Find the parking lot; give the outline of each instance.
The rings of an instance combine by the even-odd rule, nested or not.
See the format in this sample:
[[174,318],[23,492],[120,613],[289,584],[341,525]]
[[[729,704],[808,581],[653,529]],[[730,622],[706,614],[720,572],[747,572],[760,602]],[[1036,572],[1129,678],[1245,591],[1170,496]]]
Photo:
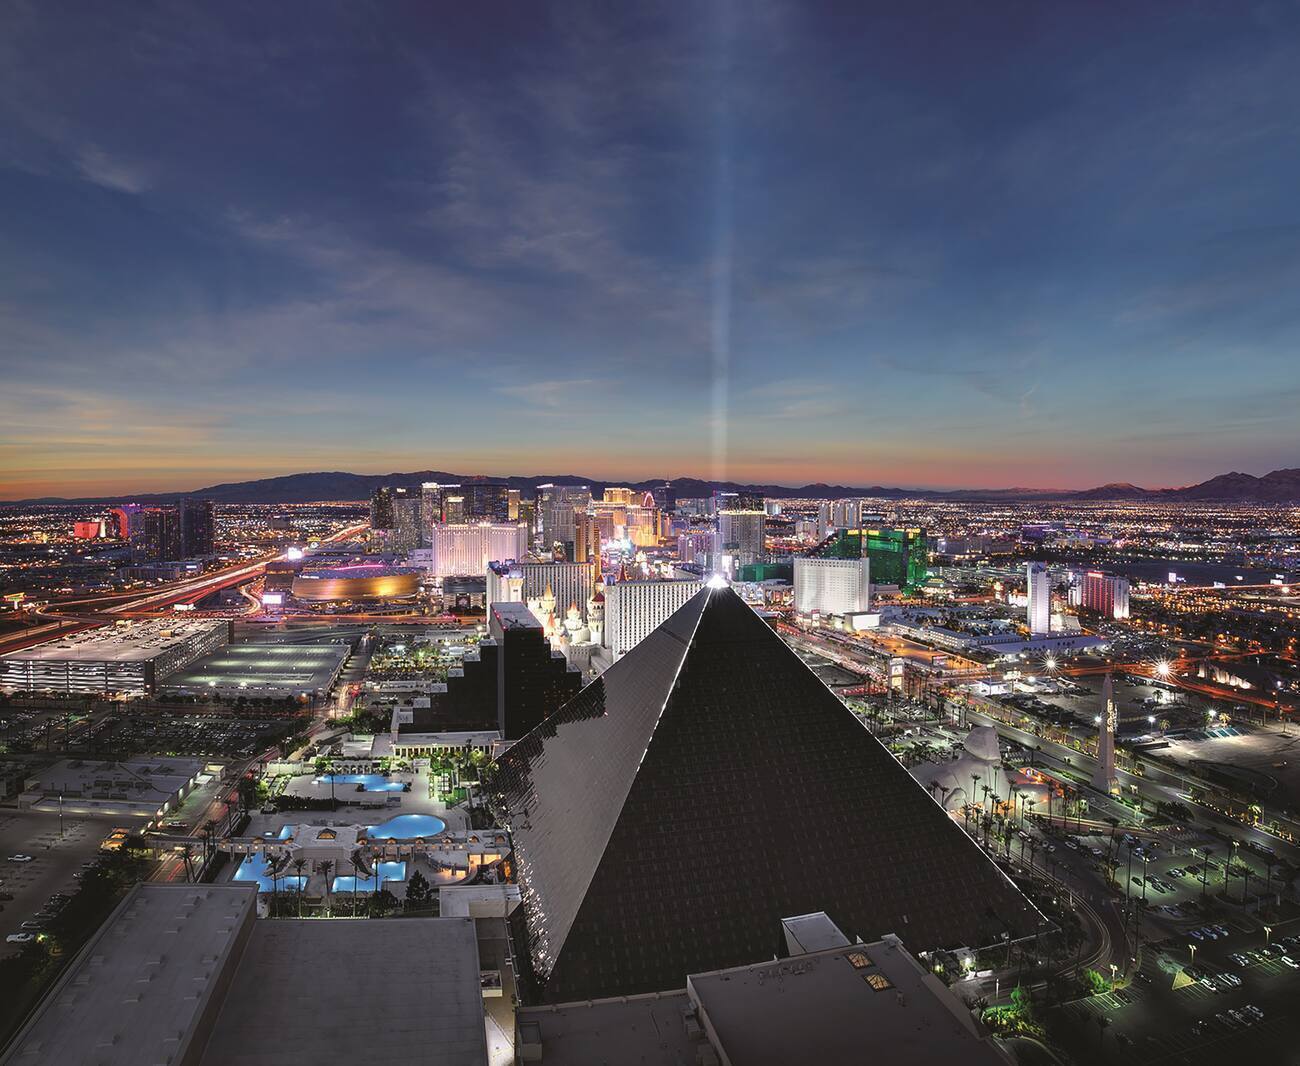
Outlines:
[[139,715],[102,721],[87,731],[87,743],[92,747],[107,747],[110,739],[113,751],[120,755],[126,752],[196,756],[246,757],[263,750],[277,737],[292,729],[293,722],[282,719],[256,719],[213,716],[209,714],[188,715]]
[[[78,886],[75,876],[83,864],[98,857],[100,844],[116,825],[131,823],[85,816],[65,817],[61,838],[58,815],[6,810],[0,813],[0,891],[15,898],[2,900],[4,909],[0,914],[0,938],[16,932],[24,921],[31,919],[53,893],[73,894]],[[10,861],[13,855],[30,855],[31,862]],[[17,950],[15,945],[0,944],[0,951]]]

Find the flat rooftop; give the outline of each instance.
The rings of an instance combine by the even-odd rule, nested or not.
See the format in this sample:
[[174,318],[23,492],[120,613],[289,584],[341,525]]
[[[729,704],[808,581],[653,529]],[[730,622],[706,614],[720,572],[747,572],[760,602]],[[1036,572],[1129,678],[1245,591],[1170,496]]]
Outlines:
[[39,782],[38,787],[46,792],[85,795],[95,792],[115,792],[141,798],[156,797],[166,799],[190,782],[204,769],[205,760],[174,757],[155,757],[121,761],[90,759],[65,759],[33,774],[29,780]]
[[[541,1044],[543,1066],[696,1066],[700,1040],[689,1035],[684,1019],[691,1006],[685,990],[577,1003],[521,1008],[517,1015],[518,1047]],[[805,1055],[788,1061],[795,1063],[814,1061]]]
[[97,1066],[133,1066],[180,1061],[202,1016],[213,1009],[219,975],[231,965],[241,934],[246,936],[255,921],[256,886],[143,884],[132,890],[58,980],[0,1060],[6,1066],[39,1066],[46,1063],[93,1063]]
[[170,618],[126,623],[67,636],[23,650],[7,653],[0,657],[7,660],[42,661],[131,662],[149,660],[193,638],[226,626],[227,622],[215,620],[197,620],[175,621]]
[[485,1019],[475,923],[469,918],[371,920],[335,919],[257,919],[255,884],[203,885],[144,883],[136,886],[67,968],[0,1059],[0,1066],[43,1066],[48,1063],[143,1066],[185,1062],[202,1066],[281,1066],[284,1062],[437,1063],[449,1066],[487,1066]]
[[493,617],[501,626],[503,630],[522,629],[542,629],[542,625],[525,604],[514,601],[495,602],[489,606]]
[[342,643],[310,644],[284,644],[250,643],[225,646],[170,675],[160,687],[163,691],[196,691],[204,688],[257,687],[268,687],[308,692],[327,687],[350,652],[350,646]]
[[787,1066],[792,1063],[833,1063],[886,1062],[893,1066],[931,1066],[935,1063],[960,1063],[964,1066],[1009,1066],[1010,1061],[976,1024],[960,1001],[891,936],[870,945],[846,945],[774,961],[687,977],[687,990],[522,1008],[517,1013],[518,1051],[535,1054],[548,1066],[698,1066],[702,1049],[713,1048],[717,1060],[735,1066]]
[[475,925],[469,917],[378,920],[275,919],[257,922],[203,1056],[200,1066],[280,1066],[287,1061],[310,1063],[398,1063],[435,1062],[443,1066],[487,1066],[486,1037]]
[[903,948],[895,936],[880,941],[800,955],[778,961],[690,976],[686,987],[705,1027],[733,1066],[751,1066],[804,1061],[861,1062],[867,1049],[873,1049],[893,1066],[930,1066],[937,1062],[959,1062],[966,1066],[1006,1066],[1007,1061],[978,1027],[958,999]]

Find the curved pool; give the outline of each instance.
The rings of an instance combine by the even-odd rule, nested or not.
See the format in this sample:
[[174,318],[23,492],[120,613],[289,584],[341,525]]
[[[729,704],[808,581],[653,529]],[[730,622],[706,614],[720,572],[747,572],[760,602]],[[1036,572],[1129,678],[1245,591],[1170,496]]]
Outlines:
[[304,888],[307,878],[303,876],[282,874],[273,879],[268,873],[268,865],[263,854],[255,853],[245,857],[231,879],[239,882],[256,881],[259,886],[259,891],[269,893],[280,891],[300,891]]
[[397,816],[379,825],[369,827],[368,834],[371,839],[409,840],[420,837],[431,838],[443,832],[447,824],[436,816],[417,814],[406,814]]
[[[376,883],[373,875],[369,878],[352,875],[334,877],[331,892],[341,893],[374,891]],[[406,862],[382,862],[377,864],[381,883],[405,881],[406,877]]]
[[406,782],[384,776],[380,774],[326,774],[316,778],[317,782],[325,784],[361,786],[366,792],[399,792],[405,790],[407,786]]

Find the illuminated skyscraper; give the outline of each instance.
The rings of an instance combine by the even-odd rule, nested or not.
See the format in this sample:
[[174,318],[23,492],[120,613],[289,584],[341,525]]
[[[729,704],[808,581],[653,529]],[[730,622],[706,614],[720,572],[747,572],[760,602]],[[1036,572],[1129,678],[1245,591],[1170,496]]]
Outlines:
[[458,525],[466,523],[467,519],[466,512],[466,502],[464,496],[458,493],[450,495],[445,495],[443,501],[443,523],[449,525]]
[[842,615],[867,611],[869,607],[869,560],[865,558],[855,559],[835,559],[796,557],[794,561],[793,578],[796,611],[801,614]]
[[179,510],[174,506],[147,507],[131,518],[130,550],[133,562],[141,565],[176,560],[182,557],[182,543]]
[[604,489],[602,502],[609,504],[631,504],[640,501],[640,495],[628,487],[617,487],[609,486]]
[[1027,622],[1031,636],[1049,635],[1050,631],[1051,609],[1051,587],[1049,574],[1046,564],[1032,562],[1027,565]]
[[455,484],[442,484],[434,482],[426,482],[421,485],[422,508],[421,518],[425,541],[428,542],[428,528],[445,521],[444,502],[449,495],[457,494],[460,486]]
[[372,496],[370,512],[370,525],[373,530],[389,530],[393,528],[392,489],[387,486],[381,486],[375,490]]
[[213,555],[215,551],[215,504],[211,499],[185,498],[178,502],[182,556],[188,558]]
[[390,544],[394,551],[409,551],[420,546],[422,538],[422,514],[423,504],[422,495],[410,489],[399,487],[393,489],[391,498],[392,520],[392,533]]
[[428,550],[428,566],[433,577],[484,576],[489,562],[521,560],[528,550],[528,536],[526,528],[521,523],[478,523],[456,524],[446,523],[431,529],[431,544]]
[[740,567],[763,561],[765,554],[765,540],[766,514],[760,504],[759,509],[722,509],[717,512],[717,528],[712,565],[714,569],[721,571],[726,565],[723,560],[728,560],[732,574]]
[[1118,620],[1128,619],[1130,615],[1129,597],[1130,587],[1128,580],[1122,577],[1091,571],[1082,576],[1079,598],[1079,606],[1084,610],[1098,613],[1107,618]]
[[509,521],[510,504],[508,487],[505,483],[483,480],[465,482],[461,487],[465,502],[465,516],[468,521],[485,521],[501,523]]
[[604,643],[616,660],[633,648],[704,587],[704,582],[696,580],[630,580],[604,585],[605,605]]
[[556,543],[564,545],[566,557],[577,560],[578,556],[575,551],[575,511],[587,506],[591,500],[590,488],[586,485],[572,486],[553,485],[548,483],[537,487],[537,501],[542,527],[542,550],[548,555]]

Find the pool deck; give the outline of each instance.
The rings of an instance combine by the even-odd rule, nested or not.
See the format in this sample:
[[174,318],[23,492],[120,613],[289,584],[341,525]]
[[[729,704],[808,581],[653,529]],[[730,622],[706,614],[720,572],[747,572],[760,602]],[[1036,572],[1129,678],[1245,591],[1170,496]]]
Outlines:
[[[451,830],[469,829],[468,818],[464,811],[457,808],[448,809],[444,802],[430,798],[428,773],[422,772],[394,776],[400,778],[410,778],[412,785],[410,792],[357,792],[355,786],[335,784],[334,796],[341,804],[335,817],[340,820],[355,820],[360,824],[377,824],[399,814],[429,814],[441,818]],[[323,812],[285,812],[267,816],[255,813],[248,834],[274,835],[282,824],[322,817]],[[305,774],[290,778],[284,794],[306,798],[328,798],[330,794],[329,782],[317,782],[315,774]]]

